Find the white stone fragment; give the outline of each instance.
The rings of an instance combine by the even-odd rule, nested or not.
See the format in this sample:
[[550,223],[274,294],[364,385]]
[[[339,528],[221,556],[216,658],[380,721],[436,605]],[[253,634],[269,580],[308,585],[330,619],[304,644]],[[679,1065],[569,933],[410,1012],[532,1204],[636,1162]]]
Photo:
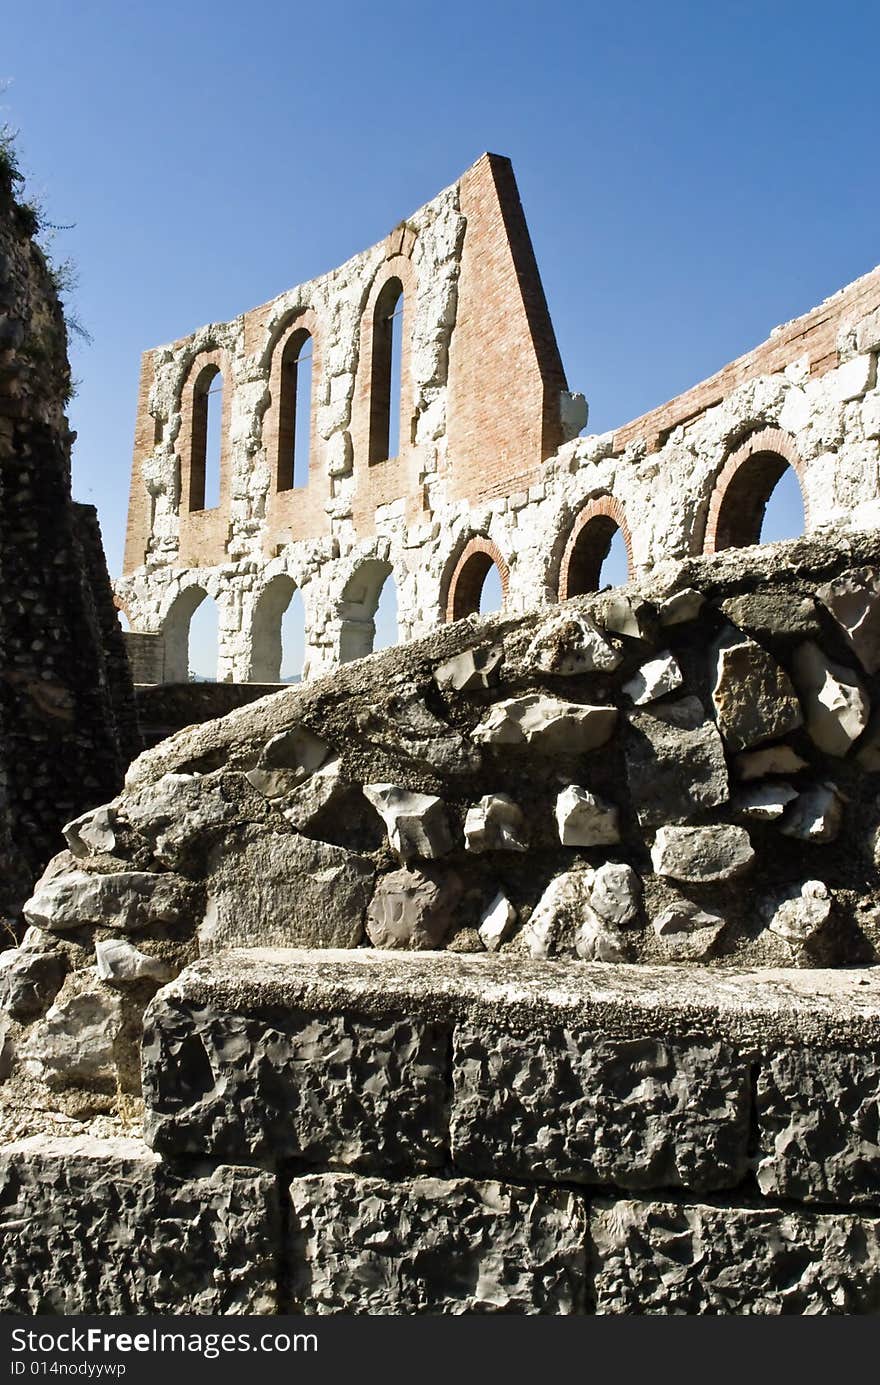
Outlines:
[[541,624],[531,644],[527,659],[542,671],[563,675],[571,675],[589,672],[611,672],[619,666],[623,656],[607,640],[601,629],[586,615],[576,612],[565,611],[554,615]]
[[789,805],[798,797],[798,791],[790,784],[783,781],[774,781],[756,785],[740,794],[735,801],[734,810],[737,816],[760,821],[775,821],[781,818]]
[[542,893],[523,931],[523,939],[532,958],[546,958],[556,951],[565,934],[570,932],[572,939],[589,905],[589,897],[594,875],[593,871],[568,871],[555,876]]
[[146,955],[123,938],[112,938],[98,941],[95,946],[98,978],[111,984],[133,982],[147,979],[162,983],[170,979],[171,972],[168,966],[162,959]]
[[466,849],[475,853],[496,850],[526,851],[528,846],[524,814],[514,800],[503,794],[485,795],[479,802],[468,809],[465,819],[464,828]]
[[439,687],[455,691],[470,691],[489,688],[493,681],[497,681],[497,673],[503,658],[503,646],[495,644],[463,651],[437,666],[434,671],[434,678]]
[[62,830],[69,849],[73,855],[81,859],[101,853],[109,853],[114,850],[116,843],[116,835],[114,829],[116,821],[115,805],[110,803],[88,811],[65,825]]
[[843,801],[833,785],[821,782],[801,792],[785,818],[781,830],[785,835],[802,840],[817,843],[826,843],[835,840],[839,833],[843,816]]
[[814,937],[829,919],[832,908],[832,899],[825,883],[818,880],[807,880],[784,894],[764,902],[762,911],[772,932],[792,943],[802,945]]
[[596,961],[608,963],[621,962],[624,958],[622,939],[617,930],[596,915],[592,909],[587,908],[575,933],[575,949],[577,956],[586,961]]
[[530,745],[544,754],[578,754],[598,747],[606,743],[612,735],[617,719],[617,710],[613,707],[570,703],[542,694],[531,694],[497,703],[472,732],[472,738],[479,743],[499,745]]
[[696,619],[705,604],[705,598],[701,592],[692,588],[686,588],[669,597],[661,603],[658,613],[660,624],[666,627],[686,623]]
[[565,846],[592,846],[618,843],[620,839],[617,808],[609,804],[578,785],[568,785],[557,797],[555,813],[561,843]]
[[439,797],[412,792],[390,783],[363,785],[363,793],[384,821],[391,847],[403,861],[418,857],[429,859],[444,855],[452,850],[453,844],[444,803]]
[[735,878],[749,869],[755,857],[747,832],[743,828],[731,826],[690,827],[682,826],[665,826],[658,830],[651,851],[653,867],[658,874],[672,878],[695,883]]
[[481,916],[478,932],[483,943],[489,951],[497,951],[508,936],[516,920],[517,911],[503,892],[499,891]]
[[643,705],[667,694],[682,686],[684,679],[678,664],[671,652],[667,650],[641,666],[635,675],[623,685],[622,692],[637,705]]
[[875,568],[863,568],[842,575],[819,589],[816,594],[835,619],[866,672],[872,674],[880,670],[880,574]]
[[870,701],[861,681],[853,671],[828,660],[821,649],[813,642],[806,642],[796,650],[794,662],[795,679],[805,713],[807,729],[814,743],[828,755],[843,757],[866,728],[870,713]]
[[635,870],[627,863],[605,862],[595,871],[589,897],[590,906],[597,915],[606,922],[618,925],[630,924],[639,912],[640,882]]

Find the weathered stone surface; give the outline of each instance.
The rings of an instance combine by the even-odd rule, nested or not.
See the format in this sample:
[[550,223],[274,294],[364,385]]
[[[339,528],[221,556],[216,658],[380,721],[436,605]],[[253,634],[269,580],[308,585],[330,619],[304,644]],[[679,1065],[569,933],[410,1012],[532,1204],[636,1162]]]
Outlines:
[[564,846],[591,846],[619,843],[620,837],[618,809],[578,785],[572,784],[561,791],[557,798],[555,812],[560,841]]
[[356,737],[363,745],[371,747],[383,757],[391,753],[399,761],[401,757],[414,763],[416,768],[428,766],[434,769],[458,774],[479,769],[481,757],[479,750],[459,731],[431,711],[422,696],[411,688],[403,687],[377,693],[375,704],[355,715]]
[[136,1139],[105,1139],[83,1136],[61,1139],[34,1137],[0,1149],[0,1238],[4,1267],[0,1311],[16,1315],[269,1314],[278,1311],[277,1284],[279,1208],[274,1176],[252,1169],[220,1166],[209,1174],[185,1175],[174,1173]]
[[98,978],[111,984],[121,984],[146,980],[162,983],[170,979],[170,968],[161,958],[150,956],[140,951],[124,938],[98,940],[95,947]]
[[172,923],[178,920],[185,905],[187,890],[185,883],[175,875],[130,871],[111,874],[100,874],[75,869],[37,881],[33,894],[23,907],[24,916],[29,923],[54,932],[76,929],[89,924],[125,932],[143,931],[158,923]]
[[866,1053],[785,1049],[771,1056],[760,1068],[757,1090],[757,1109],[759,1140],[758,1184],[765,1196],[800,1200],[880,1206],[880,1063],[875,1050]]
[[15,1046],[11,1031],[11,1024],[6,1015],[0,1015],[0,1083],[5,1082],[12,1072],[15,1061]]
[[622,691],[635,705],[642,705],[653,701],[681,687],[683,683],[683,676],[677,662],[672,654],[667,650],[642,665],[634,676],[623,685]]
[[54,999],[63,981],[66,969],[66,960],[59,951],[36,952],[12,948],[0,953],[0,1008],[16,1020],[26,1022],[44,1013]]
[[172,772],[164,775],[154,783],[140,785],[126,796],[120,808],[131,825],[151,847],[157,859],[173,869],[185,863],[194,843],[202,844],[208,835],[222,834],[236,822],[239,816],[237,807],[225,797],[220,774],[202,775]]
[[450,930],[455,918],[455,909],[462,892],[460,877],[451,870],[403,869],[381,876],[367,911],[366,929],[373,946],[389,949],[431,950],[439,946]]
[[746,830],[733,826],[699,827],[681,827],[671,826],[658,829],[651,851],[652,862],[657,873],[675,879],[697,883],[705,881],[724,880],[740,876],[751,867],[755,855]]
[[509,934],[517,918],[517,911],[503,892],[498,892],[483,912],[478,931],[479,937],[486,948],[491,951],[497,951]]
[[648,711],[629,714],[625,748],[627,781],[640,824],[649,828],[672,822],[682,822],[703,810],[727,802],[729,789],[727,769],[722,742],[714,723],[706,718],[701,704],[694,696],[676,703],[659,705]]
[[801,884],[795,885],[763,903],[762,912],[771,931],[793,944],[802,945],[814,938],[830,919],[832,910],[832,898],[824,882],[817,880],[807,880]]
[[611,1183],[625,1188],[680,1187],[702,1190],[736,1186],[746,1171],[750,1100],[747,1065],[718,1042],[668,1043],[651,1038],[616,1040],[580,1029],[554,1029],[527,1038],[462,1024],[455,1031],[453,1054],[452,1150],[455,1167],[471,1174],[585,1183]]
[[106,804],[87,812],[65,825],[62,830],[69,849],[75,857],[84,858],[101,853],[112,853],[116,844],[115,824],[116,818],[114,805]]
[[639,883],[635,872],[627,864],[606,862],[597,871],[581,868],[561,873],[552,879],[539,899],[523,932],[523,940],[530,955],[535,958],[574,953],[585,960],[616,962],[623,958],[623,944],[619,928],[635,919],[639,905]]
[[650,637],[655,616],[654,608],[639,597],[617,594],[610,599],[605,607],[604,622],[607,629],[633,639],[645,639]]
[[590,907],[603,919],[610,923],[625,925],[632,923],[639,910],[640,884],[637,874],[629,864],[608,861],[597,868],[594,874],[589,896]]
[[585,1312],[585,1245],[586,1217],[583,1201],[573,1193],[453,1179],[422,1178],[397,1183],[330,1172],[295,1178],[289,1188],[294,1217],[290,1231],[295,1274],[293,1286],[294,1311],[309,1314],[570,1314]]
[[590,1220],[596,1312],[600,1314],[718,1315],[754,1315],[875,1314],[880,1308],[880,1223],[877,1219],[755,1207],[718,1207],[678,1202],[601,1200],[592,1203]]
[[871,675],[880,670],[880,574],[876,568],[862,568],[850,571],[819,588],[816,593],[818,597],[835,618],[864,670]]
[[798,791],[790,784],[784,781],[770,781],[758,784],[738,794],[733,805],[733,810],[738,817],[760,821],[779,821],[790,805],[799,798]]
[[793,774],[806,767],[808,762],[801,757],[791,746],[781,744],[741,753],[735,757],[734,764],[737,775],[744,781],[759,779],[772,774]]
[[689,900],[680,898],[652,918],[655,935],[661,940],[664,951],[673,961],[700,961],[710,955],[726,926],[725,918],[703,909]]
[[251,832],[230,835],[212,855],[204,920],[198,932],[203,952],[233,946],[263,945],[292,946],[307,944],[354,947],[363,939],[364,913],[372,891],[375,868],[367,858],[337,847],[290,833]]
[[342,771],[340,758],[334,758],[327,761],[303,782],[286,794],[282,808],[285,818],[300,831],[308,831],[319,817],[328,810],[341,809],[353,787]]
[[692,588],[685,588],[664,600],[659,607],[658,616],[661,626],[667,627],[687,623],[696,619],[705,604],[705,598],[702,593]]
[[464,828],[466,849],[478,853],[490,850],[509,850],[521,852],[529,849],[524,815],[520,807],[506,794],[491,794],[481,798],[479,803],[469,808],[465,818]]
[[439,857],[452,850],[453,842],[445,806],[442,800],[436,796],[412,792],[393,784],[365,784],[362,791],[385,823],[390,845],[403,862],[419,857],[427,859]]
[[445,661],[434,670],[435,680],[440,688],[466,692],[488,688],[497,683],[504,653],[502,645],[497,644],[466,650]]
[[447,1145],[448,1099],[445,1078],[449,1042],[447,1029],[409,1014],[389,1013],[375,1022],[348,1012],[330,1015],[272,1008],[265,1013],[240,995],[214,1005],[199,989],[194,967],[158,994],[146,1013],[143,1053],[146,1140],[154,1148],[168,1155],[190,1154],[224,1159],[289,1158],[370,1170],[423,1169],[442,1165]]
[[566,947],[573,948],[575,932],[583,920],[585,911],[589,908],[590,893],[593,881],[593,872],[587,869],[563,872],[552,879],[541,895],[523,932],[523,939],[532,958],[546,958]]
[[798,690],[804,707],[807,729],[814,743],[827,754],[840,757],[845,755],[867,726],[870,713],[870,700],[857,675],[851,670],[830,661],[814,642],[806,642],[796,650],[794,668]]
[[613,732],[617,718],[617,708],[570,703],[543,694],[530,694],[497,703],[472,733],[474,740],[491,745],[529,745],[542,754],[579,754],[606,744]]
[[570,611],[563,611],[554,614],[540,624],[529,650],[527,661],[542,671],[562,675],[572,675],[590,672],[612,672],[622,661],[622,655],[607,640],[601,629],[586,614]]
[[782,736],[802,725],[803,718],[794,688],[786,672],[765,649],[732,626],[724,630],[712,647],[713,671],[712,699],[719,731],[730,749],[739,750]]
[[788,836],[815,843],[826,843],[835,840],[839,833],[843,818],[843,800],[832,784],[820,783],[803,790],[789,809],[780,830]]
[[76,1086],[98,1091],[115,1091],[117,1086],[117,1064],[116,1041],[122,1029],[123,1015],[119,998],[101,984],[93,985],[70,994],[62,993],[59,999],[29,1031],[27,1039],[19,1049],[24,1070],[54,1091]]
[[605,963],[617,963],[624,960],[625,953],[623,940],[617,927],[599,916],[589,905],[584,911],[581,921],[575,930],[574,939],[574,947],[576,955],[583,960]]

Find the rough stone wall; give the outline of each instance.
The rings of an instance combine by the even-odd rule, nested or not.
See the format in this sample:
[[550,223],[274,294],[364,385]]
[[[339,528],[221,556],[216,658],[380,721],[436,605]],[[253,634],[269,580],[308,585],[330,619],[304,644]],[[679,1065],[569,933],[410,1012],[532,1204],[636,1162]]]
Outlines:
[[35,874],[58,849],[62,823],[119,788],[125,767],[137,748],[132,690],[94,510],[70,503],[70,433],[64,413],[70,382],[63,316],[46,262],[33,240],[32,215],[14,201],[11,169],[0,164],[0,880],[0,913],[15,916]]
[[[880,269],[855,282],[711,378],[645,417],[603,436],[574,437],[586,418],[581,397],[569,395],[509,161],[488,155],[381,244],[333,272],[227,324],[216,324],[143,358],[125,574],[117,589],[137,631],[166,631],[175,648],[183,642],[196,587],[219,603],[220,678],[247,682],[260,662],[260,597],[282,575],[301,588],[306,612],[307,677],[370,651],[378,590],[390,572],[397,585],[400,638],[420,638],[448,618],[457,563],[476,537],[496,556],[504,576],[506,610],[520,613],[583,589],[571,581],[572,540],[585,516],[610,513],[625,531],[633,575],[648,575],[660,561],[711,552],[724,541],[723,498],[730,491],[735,511],[758,524],[776,463],[794,465],[804,495],[808,533],[839,525],[873,526],[880,515],[880,397],[876,357],[880,344]],[[370,466],[368,442],[370,332],[375,298],[389,275],[400,276],[405,292],[401,449],[399,457]],[[275,485],[280,356],[287,338],[303,322],[315,336],[313,446],[308,486],[279,494]],[[187,514],[192,372],[215,359],[227,377],[222,503],[218,509]]]

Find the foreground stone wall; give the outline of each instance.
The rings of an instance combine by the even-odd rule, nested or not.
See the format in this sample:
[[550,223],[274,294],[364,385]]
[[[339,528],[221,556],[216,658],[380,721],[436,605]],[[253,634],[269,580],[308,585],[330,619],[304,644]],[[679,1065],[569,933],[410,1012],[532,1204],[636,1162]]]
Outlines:
[[64,413],[70,382],[63,313],[47,263],[33,239],[33,215],[14,200],[14,170],[0,157],[0,825],[0,916],[14,920],[35,875],[60,846],[62,823],[118,790],[126,766],[139,748],[130,677],[115,612],[94,508],[70,503],[70,433]]
[[[876,375],[880,340],[880,269],[864,276],[795,321],[776,328],[767,341],[668,404],[607,434],[577,437],[587,417],[583,397],[569,394],[509,161],[488,154],[381,243],[338,269],[226,324],[215,324],[145,355],[133,469],[125,575],[116,586],[135,630],[165,635],[165,680],[185,680],[188,620],[205,593],[218,603],[220,680],[277,682],[281,613],[295,586],[303,593],[306,634],[306,679],[371,651],[379,592],[390,575],[396,584],[400,641],[422,637],[447,620],[475,609],[485,567],[496,563],[508,612],[521,613],[597,587],[612,525],[624,531],[632,577],[649,575],[657,563],[758,540],[766,499],[784,467],[793,466],[803,495],[807,531],[876,525],[880,516],[880,394]],[[400,456],[377,460],[370,444],[371,354],[377,298],[390,275],[404,286]],[[314,342],[311,459],[307,484],[290,489],[278,483],[277,464],[285,346],[296,332],[309,332]],[[188,488],[193,452],[193,391],[202,368],[223,369],[225,412],[220,505],[192,511]]]
[[880,941],[877,709],[880,704],[880,539],[872,532],[737,551],[658,569],[653,582],[570,601],[557,612],[455,623],[426,640],[351,665],[332,677],[275,694],[166,740],[134,761],[124,794],[66,826],[68,850],[55,857],[24,907],[29,933],[2,967],[9,1062],[4,1098],[22,1110],[34,1092],[72,1116],[114,1110],[118,1091],[137,1097],[140,1017],[154,990],[197,956],[242,946],[373,948],[381,952],[433,950],[551,960],[561,971],[587,962],[806,968],[874,963]]
[[0,1302],[5,1312],[688,1314],[862,1314],[880,1310],[880,1155],[878,1102],[880,1006],[878,971],[753,971],[557,964],[483,956],[250,950],[202,960],[157,994],[147,1013],[143,1057],[146,1141],[30,1138],[0,1149],[0,1234],[5,1270]]

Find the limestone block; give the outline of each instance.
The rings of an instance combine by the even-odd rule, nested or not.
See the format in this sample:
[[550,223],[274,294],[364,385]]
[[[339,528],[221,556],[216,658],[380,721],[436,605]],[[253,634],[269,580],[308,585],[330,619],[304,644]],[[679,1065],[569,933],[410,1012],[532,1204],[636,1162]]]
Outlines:
[[638,914],[640,895],[640,881],[634,869],[627,863],[605,862],[594,872],[589,894],[589,906],[606,922],[621,925],[631,924]]
[[780,829],[785,835],[813,843],[826,843],[835,840],[839,833],[843,818],[843,801],[832,784],[820,783],[802,791],[788,811]]
[[651,851],[652,862],[656,873],[676,879],[696,883],[736,878],[750,869],[755,857],[747,832],[741,828],[733,826],[691,827],[670,826],[658,829]]
[[670,596],[661,603],[658,611],[659,625],[666,627],[687,623],[697,618],[705,603],[705,598],[702,593],[692,588],[685,588]]
[[271,798],[281,797],[290,792],[316,772],[328,759],[332,752],[328,743],[305,726],[295,726],[272,737],[263,748],[255,768],[247,773],[248,780],[260,792]]
[[222,833],[238,819],[238,809],[223,794],[219,776],[171,772],[164,775],[155,782],[140,785],[126,794],[120,810],[131,825],[151,847],[157,859],[173,869],[185,864],[193,844],[203,845],[209,836]]
[[590,1234],[594,1264],[595,1311],[599,1314],[700,1315],[803,1315],[876,1313],[880,1270],[880,1223],[877,1219],[755,1207],[717,1207],[679,1202],[600,1200],[591,1203]]
[[831,395],[838,403],[843,403],[859,398],[873,387],[876,374],[876,364],[872,354],[866,353],[848,360],[829,374],[828,383]]
[[253,1169],[222,1166],[209,1173],[185,1174],[173,1172],[138,1140],[81,1136],[63,1139],[40,1136],[5,1146],[0,1153],[0,1235],[4,1267],[0,1312],[17,1315],[246,1315],[276,1313],[279,1210],[274,1175]]
[[572,870],[560,874],[552,879],[540,897],[523,932],[523,937],[532,958],[545,958],[560,950],[565,943],[573,948],[574,934],[590,904],[590,893],[594,876],[591,870]]
[[817,590],[817,596],[834,617],[863,668],[870,675],[880,670],[880,574],[875,568],[863,568],[848,572]]
[[112,985],[150,980],[161,984],[170,979],[170,968],[161,958],[150,956],[140,951],[124,938],[111,938],[98,941],[95,946],[98,978]]
[[23,907],[23,914],[28,923],[53,932],[72,930],[88,924],[125,932],[142,931],[158,923],[175,923],[186,909],[187,884],[175,875],[128,871],[111,874],[97,874],[78,869],[73,869],[47,879],[45,874],[35,887],[33,894]]
[[470,691],[487,689],[497,683],[504,654],[503,645],[497,644],[465,650],[435,667],[433,676],[439,687],[455,691]]
[[817,880],[808,880],[792,886],[762,903],[762,914],[767,919],[769,930],[791,943],[802,946],[816,936],[829,920],[832,910],[832,898],[824,882]]
[[617,718],[617,708],[570,703],[542,694],[531,694],[497,703],[471,734],[475,741],[492,745],[529,745],[542,754],[580,754],[605,744],[613,733]]
[[350,782],[343,774],[339,757],[327,761],[308,778],[286,795],[282,808],[285,818],[300,831],[308,831],[320,815],[335,808],[342,808],[349,798],[353,788]]
[[566,1315],[585,1312],[585,1211],[582,1199],[573,1193],[459,1179],[420,1178],[396,1183],[341,1173],[326,1173],[295,1178],[290,1185],[292,1258],[296,1267],[293,1285],[294,1311],[311,1315],[338,1314],[400,1315],[485,1313]]
[[[252,992],[213,1004],[199,993],[190,971],[159,993],[144,1016],[143,1071],[146,1141],[164,1154],[239,1159],[297,1159],[365,1170],[426,1169],[443,1164],[447,1142],[447,1098],[448,1031],[413,1014],[391,1015],[372,1021],[347,1011],[330,1015],[271,1007],[264,1013]],[[254,969],[244,953],[242,975]]]
[[607,963],[617,963],[623,961],[625,956],[623,939],[618,929],[600,916],[589,905],[584,911],[574,935],[574,949],[577,956],[583,960]]
[[293,946],[308,945],[357,947],[363,937],[364,913],[372,892],[374,869],[371,860],[346,849],[289,833],[250,830],[230,833],[210,858],[205,917],[198,934],[203,951],[238,946]]
[[390,845],[403,862],[417,857],[431,859],[447,854],[454,847],[445,805],[438,796],[412,792],[390,783],[364,784],[363,793],[385,823]]
[[493,898],[481,915],[478,933],[481,940],[488,951],[496,951],[506,939],[516,921],[517,911],[503,892],[499,891]]
[[795,678],[806,716],[807,729],[814,743],[827,754],[842,758],[866,727],[870,713],[869,698],[857,675],[852,671],[828,660],[819,647],[812,642],[806,642],[797,649],[794,666]]
[[757,784],[737,795],[732,808],[736,816],[747,819],[771,822],[780,820],[789,805],[799,798],[798,791],[790,784],[784,781],[770,781]]
[[742,750],[761,742],[785,735],[802,724],[803,719],[794,688],[786,672],[768,652],[733,626],[722,632],[712,647],[713,675],[712,699],[719,731],[730,750]]
[[719,915],[702,909],[691,901],[680,897],[652,919],[654,933],[662,942],[664,953],[671,959],[677,961],[701,961],[710,956],[726,925],[725,919]]
[[767,775],[781,774],[793,774],[806,767],[808,763],[790,746],[782,744],[740,753],[734,759],[734,767],[738,777],[745,781],[763,778]]
[[116,817],[114,804],[106,804],[87,812],[64,826],[62,830],[69,849],[75,857],[84,858],[101,853],[112,853],[116,844],[116,835],[114,829]]
[[123,1014],[120,999],[100,983],[68,994],[62,993],[58,1000],[30,1030],[26,1041],[19,1050],[24,1070],[54,1091],[76,1086],[102,1092],[115,1092],[117,1085],[116,1040],[123,1027]]
[[809,1048],[780,1050],[761,1065],[757,1088],[757,1108],[759,1151],[757,1178],[763,1195],[809,1202],[834,1202],[877,1206],[880,1201],[880,1062],[874,1049],[863,1053],[826,1051]]
[[491,794],[481,798],[479,802],[468,809],[465,819],[464,828],[466,849],[479,854],[489,850],[510,850],[520,852],[527,851],[528,845],[524,815],[519,806],[509,796],[502,794]]
[[535,666],[542,671],[559,675],[572,675],[593,672],[612,672],[622,662],[622,655],[609,643],[596,623],[586,615],[578,612],[561,611],[540,622],[526,657],[527,663]]
[[660,704],[647,711],[630,713],[624,747],[627,780],[640,825],[649,828],[672,822],[682,822],[707,808],[715,807],[727,801],[729,791],[728,774],[722,742],[714,723],[706,717],[698,698],[688,697],[677,703]]
[[56,951],[26,951],[22,949],[10,948],[0,953],[0,1008],[13,1019],[26,1022],[46,1012],[62,985],[67,965],[63,953]]
[[643,664],[634,676],[623,685],[622,691],[635,705],[643,705],[667,694],[682,686],[684,680],[680,669],[673,655],[668,651],[664,651],[653,659]]
[[618,809],[578,785],[569,785],[557,796],[555,812],[560,841],[564,846],[592,846],[618,843],[620,838]]
[[624,1188],[685,1187],[700,1191],[735,1186],[746,1172],[750,1098],[748,1068],[720,1041],[665,1042],[652,1038],[617,1039],[601,1034],[555,1027],[527,1037],[462,1023],[455,1030],[453,1052],[452,1154],[455,1167],[470,1174],[584,1183],[611,1183]]
[[403,869],[381,876],[367,911],[366,932],[375,947],[390,949],[432,950],[442,944],[455,919],[455,910],[462,891],[461,881],[456,873],[450,870]]

